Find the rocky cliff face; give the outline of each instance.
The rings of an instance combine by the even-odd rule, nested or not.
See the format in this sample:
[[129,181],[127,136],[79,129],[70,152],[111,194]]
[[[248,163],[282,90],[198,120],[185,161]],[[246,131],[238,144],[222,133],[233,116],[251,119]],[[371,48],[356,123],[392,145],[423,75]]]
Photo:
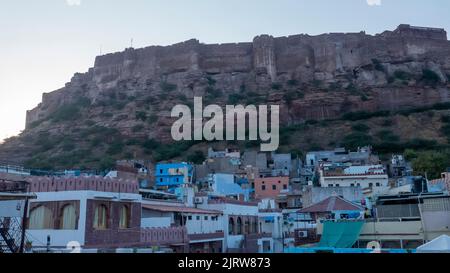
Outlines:
[[316,36],[300,35],[276,38],[266,35],[255,37],[253,42],[233,44],[203,44],[196,40],[192,40],[166,47],[154,46],[138,49],[129,48],[124,51],[97,57],[93,68],[83,74],[76,74],[64,88],[44,95],[41,104],[27,113],[25,136],[45,132],[63,134],[75,129],[82,130],[95,125],[119,130],[122,135],[132,138],[152,138],[170,143],[171,109],[177,103],[192,104],[194,96],[202,96],[206,102],[222,105],[244,103],[273,103],[282,105],[281,121],[285,125],[297,124],[310,120],[321,120],[339,117],[348,112],[365,111],[393,111],[430,105],[449,101],[450,55],[450,43],[444,30],[401,25],[395,30],[373,36],[363,33],[333,33]]

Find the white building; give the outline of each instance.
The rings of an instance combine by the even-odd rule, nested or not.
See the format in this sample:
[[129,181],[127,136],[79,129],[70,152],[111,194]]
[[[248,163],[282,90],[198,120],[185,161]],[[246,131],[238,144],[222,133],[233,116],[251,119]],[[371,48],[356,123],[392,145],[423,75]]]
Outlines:
[[203,197],[203,202],[198,202],[200,208],[218,211],[222,211],[223,215],[222,221],[224,228],[224,233],[225,243],[224,252],[247,252],[254,253],[273,252],[273,242],[272,235],[262,233],[259,224],[259,209],[257,203],[244,202],[227,198],[218,198],[208,199],[208,197]]
[[329,165],[322,165],[320,169],[320,185],[325,188],[340,187],[360,187],[363,189],[371,189],[371,193],[374,194],[385,192],[389,187],[389,181],[387,173],[382,165],[358,166],[354,166],[339,168],[335,168],[335,166]]

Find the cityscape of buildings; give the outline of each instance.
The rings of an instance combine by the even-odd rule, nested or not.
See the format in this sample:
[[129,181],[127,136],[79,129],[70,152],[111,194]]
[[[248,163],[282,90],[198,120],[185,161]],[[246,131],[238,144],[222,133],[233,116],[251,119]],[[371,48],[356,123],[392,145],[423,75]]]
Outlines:
[[201,164],[186,162],[161,162],[155,165],[136,160],[118,161],[114,170],[102,176],[76,170],[68,170],[58,173],[45,173],[9,165],[0,166],[0,252],[74,252],[92,253],[105,252],[130,253],[312,253],[323,252],[346,253],[363,253],[375,251],[402,253],[419,252],[438,244],[432,242],[450,240],[450,170],[442,170],[442,179],[435,180],[413,175],[411,164],[401,155],[393,155],[389,162],[382,162],[370,147],[362,147],[355,151],[340,148],[329,151],[311,151],[303,158],[289,154],[265,153],[254,151],[214,150],[210,148],[205,161]]

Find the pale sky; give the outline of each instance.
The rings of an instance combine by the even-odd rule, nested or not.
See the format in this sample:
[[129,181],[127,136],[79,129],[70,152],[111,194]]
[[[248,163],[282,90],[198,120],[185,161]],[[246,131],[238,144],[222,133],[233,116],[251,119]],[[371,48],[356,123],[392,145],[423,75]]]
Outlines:
[[251,41],[255,35],[264,34],[282,36],[302,33],[317,34],[332,32],[357,32],[364,30],[371,34],[379,33],[403,23],[421,26],[442,27],[450,32],[450,1],[446,0],[182,0],[0,0],[0,139],[17,134],[24,129],[26,111],[35,107],[41,100],[42,93],[62,88],[75,72],[86,72],[88,68],[93,66],[95,56],[99,54],[101,47],[103,53],[119,51],[130,46],[130,38],[134,38],[134,48],[152,45],[167,45],[194,38],[206,43],[240,42]]

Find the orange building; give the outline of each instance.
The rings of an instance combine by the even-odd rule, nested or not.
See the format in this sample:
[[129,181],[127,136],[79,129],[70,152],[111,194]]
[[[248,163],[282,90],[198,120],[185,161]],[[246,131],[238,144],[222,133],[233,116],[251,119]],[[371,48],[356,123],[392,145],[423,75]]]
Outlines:
[[287,191],[289,186],[289,177],[267,177],[265,178],[256,178],[254,183],[255,193],[255,197],[259,199],[270,198],[276,198],[281,192],[282,191]]

